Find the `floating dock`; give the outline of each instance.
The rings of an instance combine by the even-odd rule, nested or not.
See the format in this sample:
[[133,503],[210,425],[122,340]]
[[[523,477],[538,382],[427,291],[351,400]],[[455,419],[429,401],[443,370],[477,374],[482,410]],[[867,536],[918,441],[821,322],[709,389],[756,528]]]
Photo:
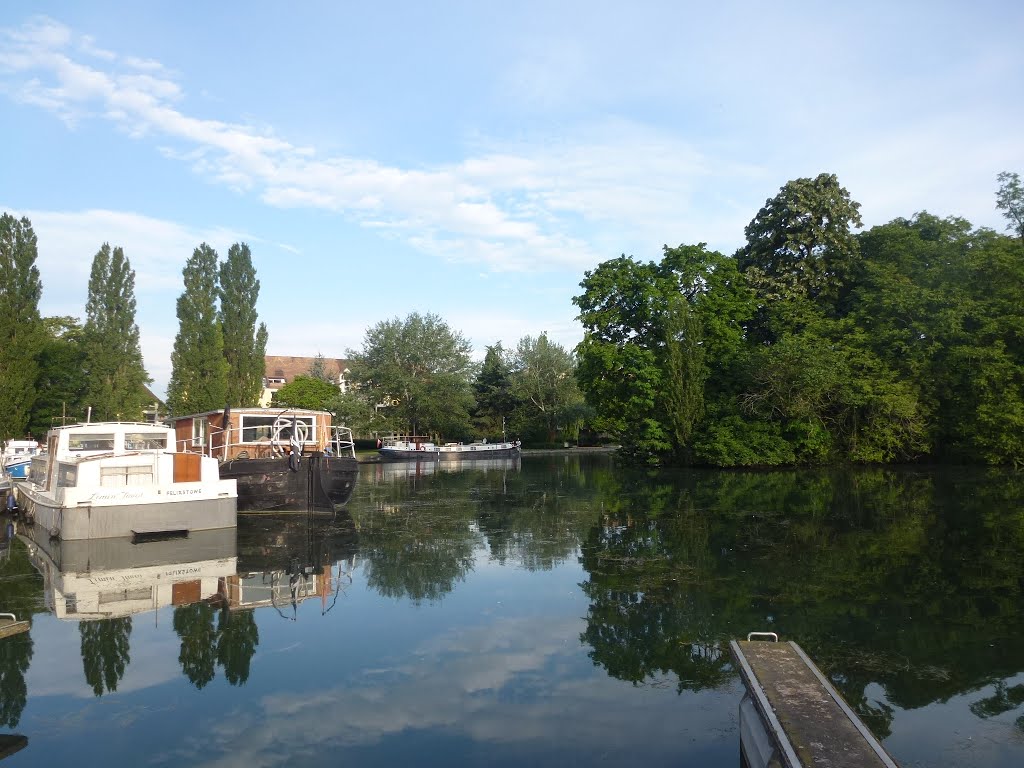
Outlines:
[[746,641],[731,641],[730,646],[747,691],[740,706],[741,758],[748,768],[798,768],[826,765],[836,768],[899,768],[894,761],[815,665],[795,642],[778,642],[775,633],[751,633]]

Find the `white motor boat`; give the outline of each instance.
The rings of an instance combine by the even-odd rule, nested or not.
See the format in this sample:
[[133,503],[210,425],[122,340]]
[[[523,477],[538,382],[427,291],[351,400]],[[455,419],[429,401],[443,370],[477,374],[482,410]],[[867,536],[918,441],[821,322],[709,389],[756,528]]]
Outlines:
[[235,527],[237,518],[237,487],[234,479],[220,479],[217,459],[194,453],[178,452],[175,448],[175,432],[169,425],[147,423],[101,422],[54,427],[48,434],[45,453],[33,457],[28,479],[15,484],[16,503],[24,516],[53,536],[68,540],[132,536],[141,537]]

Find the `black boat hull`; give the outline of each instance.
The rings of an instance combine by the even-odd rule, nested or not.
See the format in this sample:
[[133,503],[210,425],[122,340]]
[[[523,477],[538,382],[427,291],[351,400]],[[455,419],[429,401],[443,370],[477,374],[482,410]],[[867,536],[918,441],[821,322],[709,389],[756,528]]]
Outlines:
[[221,479],[236,479],[238,499],[237,506],[238,513],[282,510],[335,512],[346,504],[354,491],[358,470],[358,463],[353,457],[335,457],[316,454],[303,457],[294,468],[288,457],[254,458],[236,459],[220,464]]

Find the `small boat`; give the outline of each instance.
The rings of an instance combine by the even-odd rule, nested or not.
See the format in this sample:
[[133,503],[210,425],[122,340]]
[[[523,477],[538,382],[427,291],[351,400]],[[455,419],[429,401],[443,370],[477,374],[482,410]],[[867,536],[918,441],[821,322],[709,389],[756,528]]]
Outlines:
[[393,461],[454,461],[507,458],[521,455],[521,441],[507,441],[490,443],[485,440],[471,443],[453,443],[437,444],[424,437],[396,435],[383,438],[380,442],[379,453],[384,460]]
[[21,514],[54,537],[66,540],[120,537],[143,537],[231,527],[236,526],[236,481],[220,477],[217,460],[196,454],[175,451],[175,430],[164,424],[120,422],[96,422],[55,427],[47,433],[47,451],[33,457],[28,479],[15,483],[14,491]]
[[231,408],[173,418],[180,450],[195,451],[220,460],[220,477],[235,479],[238,485],[238,512],[301,511],[321,511],[333,513],[345,505],[353,493],[358,472],[351,431],[345,427],[333,426],[330,412],[295,408]]
[[38,455],[41,451],[39,443],[34,440],[8,440],[4,445],[2,453],[2,472],[12,479],[16,480],[25,479],[33,456]]

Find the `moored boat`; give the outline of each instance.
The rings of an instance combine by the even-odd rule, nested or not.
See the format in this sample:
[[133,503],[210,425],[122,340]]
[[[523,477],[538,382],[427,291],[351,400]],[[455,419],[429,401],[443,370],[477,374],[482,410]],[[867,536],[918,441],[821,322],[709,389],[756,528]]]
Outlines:
[[38,442],[34,440],[8,440],[4,445],[1,461],[3,474],[14,480],[24,479],[27,474],[32,458],[40,453],[41,449]]
[[354,490],[358,469],[351,432],[348,428],[333,425],[331,413],[325,411],[287,408],[238,408],[194,414],[173,419],[180,450],[199,452],[220,460],[220,475],[238,482],[238,512],[259,512],[293,510],[334,512],[346,504]]
[[216,459],[175,451],[174,430],[163,424],[120,422],[99,422],[55,427],[48,432],[46,452],[33,457],[28,479],[15,484],[16,501],[23,515],[52,536],[67,540],[140,536],[235,527],[236,521],[236,482],[220,477]]
[[392,461],[455,461],[504,458],[518,456],[521,451],[520,441],[506,441],[498,442],[476,441],[469,443],[451,443],[437,444],[424,437],[395,435],[382,438],[378,451],[382,459]]

